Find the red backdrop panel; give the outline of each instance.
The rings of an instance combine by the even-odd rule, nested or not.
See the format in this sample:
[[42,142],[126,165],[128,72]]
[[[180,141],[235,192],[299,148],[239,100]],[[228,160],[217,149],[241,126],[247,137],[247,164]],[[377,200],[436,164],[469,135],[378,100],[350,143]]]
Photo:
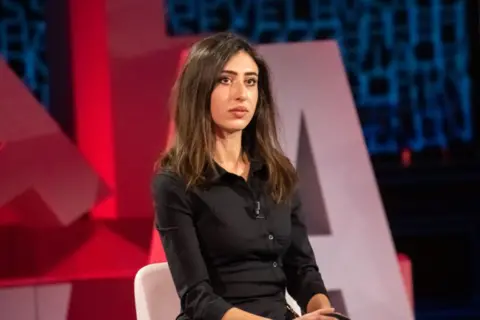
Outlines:
[[[51,230],[67,229],[76,224],[83,215],[108,195],[107,187],[71,141],[64,135],[57,124],[49,116],[46,111],[32,96],[22,82],[8,67],[4,61],[0,59],[0,138],[3,146],[0,152],[0,262],[0,282],[5,284],[23,278],[33,278],[41,276],[45,270],[44,266],[55,264],[64,253],[54,257],[51,253],[59,247],[57,243],[47,250],[41,250],[41,244],[35,239],[47,239],[51,234]],[[60,244],[78,241],[68,237],[60,240]]]

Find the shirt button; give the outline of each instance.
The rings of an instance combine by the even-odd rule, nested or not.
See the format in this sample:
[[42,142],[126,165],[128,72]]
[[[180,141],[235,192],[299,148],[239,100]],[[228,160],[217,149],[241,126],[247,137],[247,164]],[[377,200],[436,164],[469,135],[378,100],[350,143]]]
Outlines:
[[277,262],[273,262],[273,267],[276,268],[277,266]]
[[268,237],[269,240],[273,240],[274,238],[274,237],[271,233]]

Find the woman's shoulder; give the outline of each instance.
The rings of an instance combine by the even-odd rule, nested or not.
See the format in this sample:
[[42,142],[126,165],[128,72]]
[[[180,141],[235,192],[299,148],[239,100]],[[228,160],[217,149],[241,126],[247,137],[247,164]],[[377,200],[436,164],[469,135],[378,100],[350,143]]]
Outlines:
[[167,169],[159,170],[155,172],[152,178],[151,185],[152,192],[157,195],[162,194],[181,193],[186,194],[186,184],[184,180],[179,175],[172,171]]

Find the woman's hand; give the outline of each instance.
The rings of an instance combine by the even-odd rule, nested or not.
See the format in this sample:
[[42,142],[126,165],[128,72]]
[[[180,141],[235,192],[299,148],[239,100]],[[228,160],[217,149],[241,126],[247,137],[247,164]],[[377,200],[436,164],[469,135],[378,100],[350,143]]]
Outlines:
[[327,316],[330,314],[334,312],[334,308],[322,308],[310,313],[305,314],[295,319],[296,320],[336,320],[335,318]]

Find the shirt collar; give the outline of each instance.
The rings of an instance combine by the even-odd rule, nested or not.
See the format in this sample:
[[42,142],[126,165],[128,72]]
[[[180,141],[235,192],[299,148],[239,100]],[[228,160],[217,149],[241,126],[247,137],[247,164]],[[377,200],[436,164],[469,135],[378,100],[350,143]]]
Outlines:
[[[216,162],[214,162],[214,168],[207,168],[206,173],[206,177],[208,181],[213,183],[217,182],[230,173],[221,166]],[[266,169],[266,165],[264,161],[258,158],[249,158],[250,162],[250,167],[249,178],[263,170]]]

